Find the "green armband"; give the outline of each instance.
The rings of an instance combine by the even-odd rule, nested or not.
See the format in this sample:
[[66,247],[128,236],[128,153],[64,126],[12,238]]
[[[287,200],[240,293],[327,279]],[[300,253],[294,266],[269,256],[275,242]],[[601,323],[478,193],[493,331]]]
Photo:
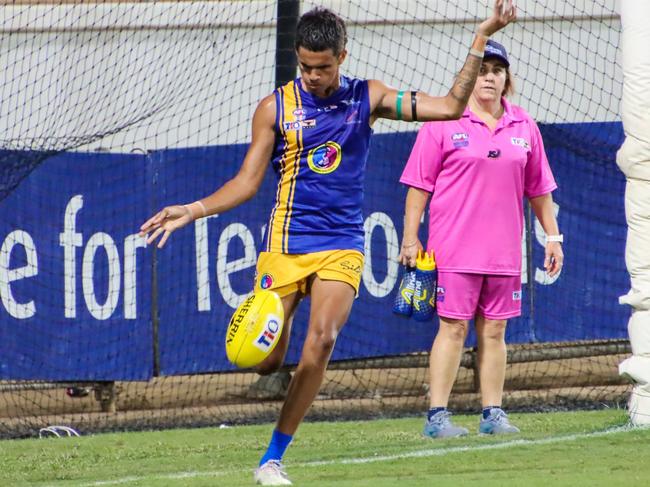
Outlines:
[[402,120],[402,100],[404,95],[404,91],[399,91],[397,95],[396,104],[397,121],[398,120]]

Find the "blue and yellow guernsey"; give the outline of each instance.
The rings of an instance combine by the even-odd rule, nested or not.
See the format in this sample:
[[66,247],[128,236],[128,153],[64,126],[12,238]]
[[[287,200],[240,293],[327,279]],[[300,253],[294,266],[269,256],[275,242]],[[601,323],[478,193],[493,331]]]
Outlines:
[[346,249],[364,251],[364,235],[362,211],[364,173],[372,130],[369,123],[370,109],[367,80],[353,79],[341,76],[339,89],[328,98],[317,98],[304,90],[299,78],[275,90],[276,108],[276,140],[271,162],[279,178],[275,203],[266,232],[265,251],[300,254],[329,250]]

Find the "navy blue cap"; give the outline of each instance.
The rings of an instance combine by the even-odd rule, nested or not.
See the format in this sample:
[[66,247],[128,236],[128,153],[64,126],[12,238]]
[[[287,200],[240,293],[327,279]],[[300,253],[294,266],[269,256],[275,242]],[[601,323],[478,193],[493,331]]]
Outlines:
[[491,39],[488,39],[485,49],[484,54],[484,59],[494,58],[498,59],[504,63],[506,67],[510,66],[507,55],[507,52],[504,46],[497,42]]

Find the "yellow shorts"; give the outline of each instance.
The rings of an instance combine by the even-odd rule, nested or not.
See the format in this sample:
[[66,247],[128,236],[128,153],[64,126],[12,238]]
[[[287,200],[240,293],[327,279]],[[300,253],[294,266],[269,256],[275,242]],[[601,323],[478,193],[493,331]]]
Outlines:
[[324,280],[334,280],[348,283],[354,288],[357,295],[363,270],[364,257],[361,252],[353,250],[333,250],[302,254],[286,254],[270,252],[261,252],[258,258],[256,270],[255,287],[256,292],[265,289],[271,289],[283,297],[299,291],[304,294],[308,293],[307,285],[309,277],[314,274]]

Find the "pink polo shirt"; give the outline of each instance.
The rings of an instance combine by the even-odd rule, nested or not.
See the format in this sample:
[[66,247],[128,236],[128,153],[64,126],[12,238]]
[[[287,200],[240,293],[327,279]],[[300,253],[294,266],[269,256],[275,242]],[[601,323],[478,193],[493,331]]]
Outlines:
[[439,270],[455,272],[506,275],[519,275],[521,271],[521,241],[523,229],[523,197],[532,198],[549,193],[557,187],[545,154],[542,138],[537,125],[522,108],[510,104],[502,97],[504,112],[493,133],[468,107],[459,121],[427,122],[421,128],[400,180],[404,184],[432,193],[429,211],[429,238],[427,250],[434,249]]

